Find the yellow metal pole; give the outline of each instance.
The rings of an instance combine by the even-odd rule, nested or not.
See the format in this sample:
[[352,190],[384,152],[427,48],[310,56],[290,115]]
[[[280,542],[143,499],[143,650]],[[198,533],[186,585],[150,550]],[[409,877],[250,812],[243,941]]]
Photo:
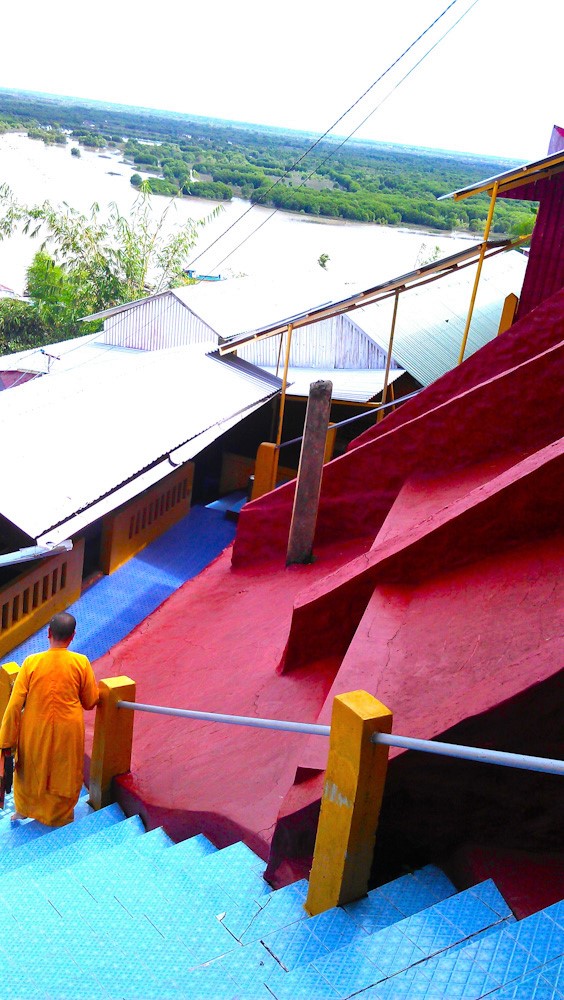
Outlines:
[[125,675],[99,681],[100,699],[96,712],[90,772],[90,786],[89,803],[97,810],[109,804],[112,800],[112,779],[118,775],[130,771],[133,733],[134,711],[129,709],[119,709],[116,704],[119,700],[135,702],[136,683]]
[[474,307],[485,253],[490,230],[498,191],[499,181],[495,181],[492,191],[489,210],[480,251],[472,294],[465,326],[458,360],[458,364],[463,363],[465,351]]
[[324,463],[331,461],[333,457],[338,427],[334,423],[330,423],[327,431],[324,456]]
[[289,362],[291,343],[293,328],[292,324],[289,324],[287,330],[287,336],[283,376],[282,381],[281,397],[277,437],[276,442],[277,449],[276,460],[273,466],[273,478],[271,484],[271,489],[275,489],[278,464],[278,449],[281,443],[285,405],[286,395],[286,390]]
[[17,677],[20,668],[17,663],[13,661],[2,665],[0,672],[0,722],[1,722],[8,704],[13,686]]
[[[395,291],[394,303],[394,307],[387,355],[381,403],[382,405],[386,403],[387,390],[392,353],[392,349],[399,301],[399,289]],[[384,417],[384,410],[378,410],[376,421],[377,423]]]
[[333,705],[329,754],[307,899],[305,905],[308,914],[315,915],[333,907],[363,897],[367,892],[378,821],[384,789],[389,748],[370,742],[374,732],[391,732],[393,715],[384,705],[364,690],[336,696]]
[[273,487],[272,483],[276,478],[276,473],[278,466],[278,451],[275,444],[268,442],[264,442],[259,445],[257,452],[253,485],[251,500],[254,500],[271,491]]

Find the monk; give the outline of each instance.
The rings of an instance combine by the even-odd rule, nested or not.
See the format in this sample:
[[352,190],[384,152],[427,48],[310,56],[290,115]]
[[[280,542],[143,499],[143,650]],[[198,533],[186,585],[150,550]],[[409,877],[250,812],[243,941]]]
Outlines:
[[84,730],[83,708],[89,710],[96,706],[99,696],[98,687],[89,661],[85,655],[69,651],[68,647],[75,635],[76,621],[72,614],[65,612],[53,616],[48,628],[49,650],[26,657],[16,679],[0,730],[0,747],[15,751],[14,798],[16,810],[11,819],[16,821],[30,817],[50,826],[57,827],[72,823],[83,780]]

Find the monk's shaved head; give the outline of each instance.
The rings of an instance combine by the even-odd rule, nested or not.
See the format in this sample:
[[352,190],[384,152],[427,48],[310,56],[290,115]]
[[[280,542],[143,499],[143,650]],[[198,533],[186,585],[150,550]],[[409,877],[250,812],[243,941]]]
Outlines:
[[53,617],[50,622],[49,626],[52,637],[58,641],[64,641],[73,637],[76,627],[76,620],[73,615],[67,612],[61,612]]

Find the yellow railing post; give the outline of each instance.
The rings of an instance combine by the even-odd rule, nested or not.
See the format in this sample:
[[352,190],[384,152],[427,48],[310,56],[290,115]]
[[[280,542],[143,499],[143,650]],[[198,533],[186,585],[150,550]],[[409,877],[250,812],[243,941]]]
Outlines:
[[276,444],[268,442],[264,442],[259,445],[257,453],[252,493],[251,500],[257,499],[275,488],[277,475],[279,450]]
[[0,669],[0,722],[1,722],[9,700],[14,683],[20,668],[18,664],[13,661],[2,665]]
[[338,429],[336,424],[330,423],[327,431],[324,456],[324,463],[331,461],[333,457],[337,432]]
[[335,697],[333,705],[329,753],[308,894],[305,907],[309,915],[313,915],[362,897],[367,893],[377,827],[386,777],[388,748],[370,742],[374,732],[391,732],[393,715],[384,705],[365,691],[355,691]]
[[498,336],[506,331],[510,328],[514,321],[519,301],[518,297],[514,293],[510,293],[505,297],[497,333]]
[[90,791],[89,800],[94,809],[99,809],[109,804],[112,800],[111,782],[114,777],[130,770],[131,763],[134,711],[130,709],[118,709],[117,701],[135,701],[136,683],[125,675],[99,681],[100,699],[96,712],[90,772]]

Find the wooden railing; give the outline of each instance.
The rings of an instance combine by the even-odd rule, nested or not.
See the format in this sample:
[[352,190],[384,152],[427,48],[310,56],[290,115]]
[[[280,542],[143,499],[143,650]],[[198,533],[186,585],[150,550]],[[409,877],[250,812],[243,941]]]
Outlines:
[[80,597],[81,589],[84,552],[84,540],[78,540],[70,552],[65,552],[42,561],[0,589],[0,658],[49,622],[53,615],[65,609]]

